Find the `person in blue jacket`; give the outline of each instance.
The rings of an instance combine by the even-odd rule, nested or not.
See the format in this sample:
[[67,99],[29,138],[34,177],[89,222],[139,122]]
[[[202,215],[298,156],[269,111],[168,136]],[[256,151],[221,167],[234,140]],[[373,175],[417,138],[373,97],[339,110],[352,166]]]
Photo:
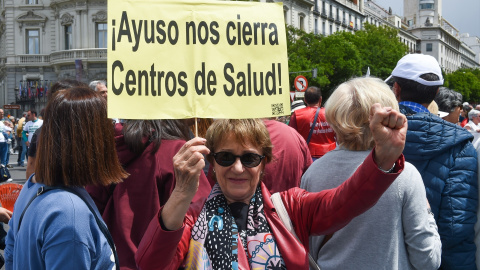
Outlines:
[[90,270],[119,269],[112,240],[94,203],[85,189],[85,185],[108,185],[121,182],[127,175],[118,160],[115,150],[113,127],[111,120],[107,118],[106,100],[89,88],[78,86],[57,91],[49,100],[45,112],[45,121],[39,136],[35,172],[24,185],[15,204],[7,235],[5,253],[5,269],[34,269],[38,270],[49,269],[81,269]]
[[428,199],[438,227],[442,243],[442,258],[441,269],[476,269],[475,259],[476,247],[474,241],[474,228],[478,206],[477,157],[476,151],[471,143],[473,136],[466,130],[457,125],[448,122],[429,112],[427,108],[438,92],[439,86],[443,85],[443,77],[438,62],[431,56],[419,54],[409,54],[400,59],[390,77],[386,81],[391,85],[399,103],[401,112],[407,116],[408,128],[404,153],[405,159],[416,167],[421,174],[424,182]]

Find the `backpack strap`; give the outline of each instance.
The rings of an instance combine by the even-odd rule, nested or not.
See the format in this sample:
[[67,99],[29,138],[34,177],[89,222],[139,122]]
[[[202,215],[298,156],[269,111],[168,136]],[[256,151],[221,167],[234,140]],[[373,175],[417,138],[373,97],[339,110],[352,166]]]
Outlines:
[[115,265],[117,270],[121,269],[119,265],[118,255],[114,244],[113,239],[106,226],[99,217],[96,212],[83,195],[79,193],[75,190],[71,188],[64,186],[43,186],[38,189],[36,196],[32,197],[24,209],[19,219],[17,231],[19,231],[22,221],[26,211],[30,205],[35,199],[41,195],[46,193],[49,191],[59,189],[72,193],[81,199],[82,199],[89,209],[94,216],[97,224],[99,228],[102,232],[107,240],[108,243],[112,251],[115,258]]
[[[303,244],[302,242],[296,234],[294,230],[293,225],[286,209],[279,192],[278,192],[271,195],[271,200],[276,210],[276,211],[282,222],[288,231],[292,233],[292,234],[299,242]],[[309,258],[309,261],[310,269],[319,270],[321,270],[317,263],[316,262],[313,258],[310,253],[307,253]]]

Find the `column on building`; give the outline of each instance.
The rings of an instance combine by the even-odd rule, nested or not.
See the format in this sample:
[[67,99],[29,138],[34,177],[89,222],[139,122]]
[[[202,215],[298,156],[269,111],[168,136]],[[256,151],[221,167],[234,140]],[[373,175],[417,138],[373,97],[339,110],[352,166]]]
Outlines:
[[82,32],[83,30],[82,37],[82,48],[89,48],[89,36],[91,36],[87,33],[89,33],[88,28],[88,14],[87,10],[83,10],[82,13]]
[[75,33],[74,35],[75,39],[73,43],[74,43],[73,49],[77,49],[81,48],[81,42],[82,38],[81,31],[81,10],[76,10],[76,14],[74,22]]

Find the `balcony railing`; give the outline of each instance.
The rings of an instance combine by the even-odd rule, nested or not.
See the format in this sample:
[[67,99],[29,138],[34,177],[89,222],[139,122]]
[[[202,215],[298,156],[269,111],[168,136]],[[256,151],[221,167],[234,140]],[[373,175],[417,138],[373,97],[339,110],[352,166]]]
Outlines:
[[358,4],[356,4],[352,2],[349,0],[336,0],[336,2],[342,4],[347,7],[353,10],[358,11],[359,11],[359,7]]
[[327,16],[327,13],[325,8],[322,9],[321,17],[325,18],[326,20]]
[[[22,89],[21,90],[20,92],[18,88],[15,88],[15,102],[18,104],[29,104],[42,103],[46,103],[47,99],[47,95],[44,89],[38,90],[35,86],[31,86],[30,91],[26,87]],[[42,86],[38,85],[40,86],[38,87],[44,87]]]
[[[99,49],[95,48],[93,49],[82,49],[70,50],[55,52],[49,55],[32,54],[24,55],[17,55],[15,58],[15,63],[22,65],[46,65],[63,63],[74,62],[74,60],[79,59],[93,61],[107,61],[107,49],[103,48]],[[0,57],[0,65],[1,65],[6,63],[6,59]]]
[[55,64],[65,62],[72,62],[77,59],[88,60],[96,60],[107,61],[107,49],[102,48],[100,49],[80,49],[70,50],[55,52],[50,55],[50,60],[52,64]]
[[334,20],[333,12],[330,11],[328,19],[331,21],[335,21]]
[[36,54],[32,54],[30,55],[18,55],[16,58],[16,63],[19,64],[43,64],[48,65],[50,62],[50,55],[42,55]]
[[34,104],[36,103],[38,99],[35,97],[29,97],[24,94],[23,94],[20,96],[19,97],[16,93],[15,98],[15,103],[18,104]]

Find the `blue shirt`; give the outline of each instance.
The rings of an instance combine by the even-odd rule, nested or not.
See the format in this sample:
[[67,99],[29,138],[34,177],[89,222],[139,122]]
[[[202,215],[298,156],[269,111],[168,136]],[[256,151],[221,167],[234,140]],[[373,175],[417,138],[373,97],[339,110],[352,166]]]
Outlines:
[[408,101],[403,101],[398,103],[401,105],[403,105],[408,107],[417,113],[428,112],[429,112],[427,108],[426,108],[420,104],[414,102]]
[[[38,270],[49,269],[114,269],[115,263],[112,251],[106,239],[97,224],[93,215],[83,200],[69,192],[61,190],[53,190],[41,195],[30,204],[23,218],[20,229],[18,231],[18,221],[26,205],[43,184],[33,183],[29,179],[25,184],[15,204],[13,215],[9,223],[10,229],[7,235],[5,254],[6,269],[34,269]],[[84,188],[75,188],[78,192],[83,194],[87,197],[89,202],[97,212],[97,216],[101,217],[93,202]]]

